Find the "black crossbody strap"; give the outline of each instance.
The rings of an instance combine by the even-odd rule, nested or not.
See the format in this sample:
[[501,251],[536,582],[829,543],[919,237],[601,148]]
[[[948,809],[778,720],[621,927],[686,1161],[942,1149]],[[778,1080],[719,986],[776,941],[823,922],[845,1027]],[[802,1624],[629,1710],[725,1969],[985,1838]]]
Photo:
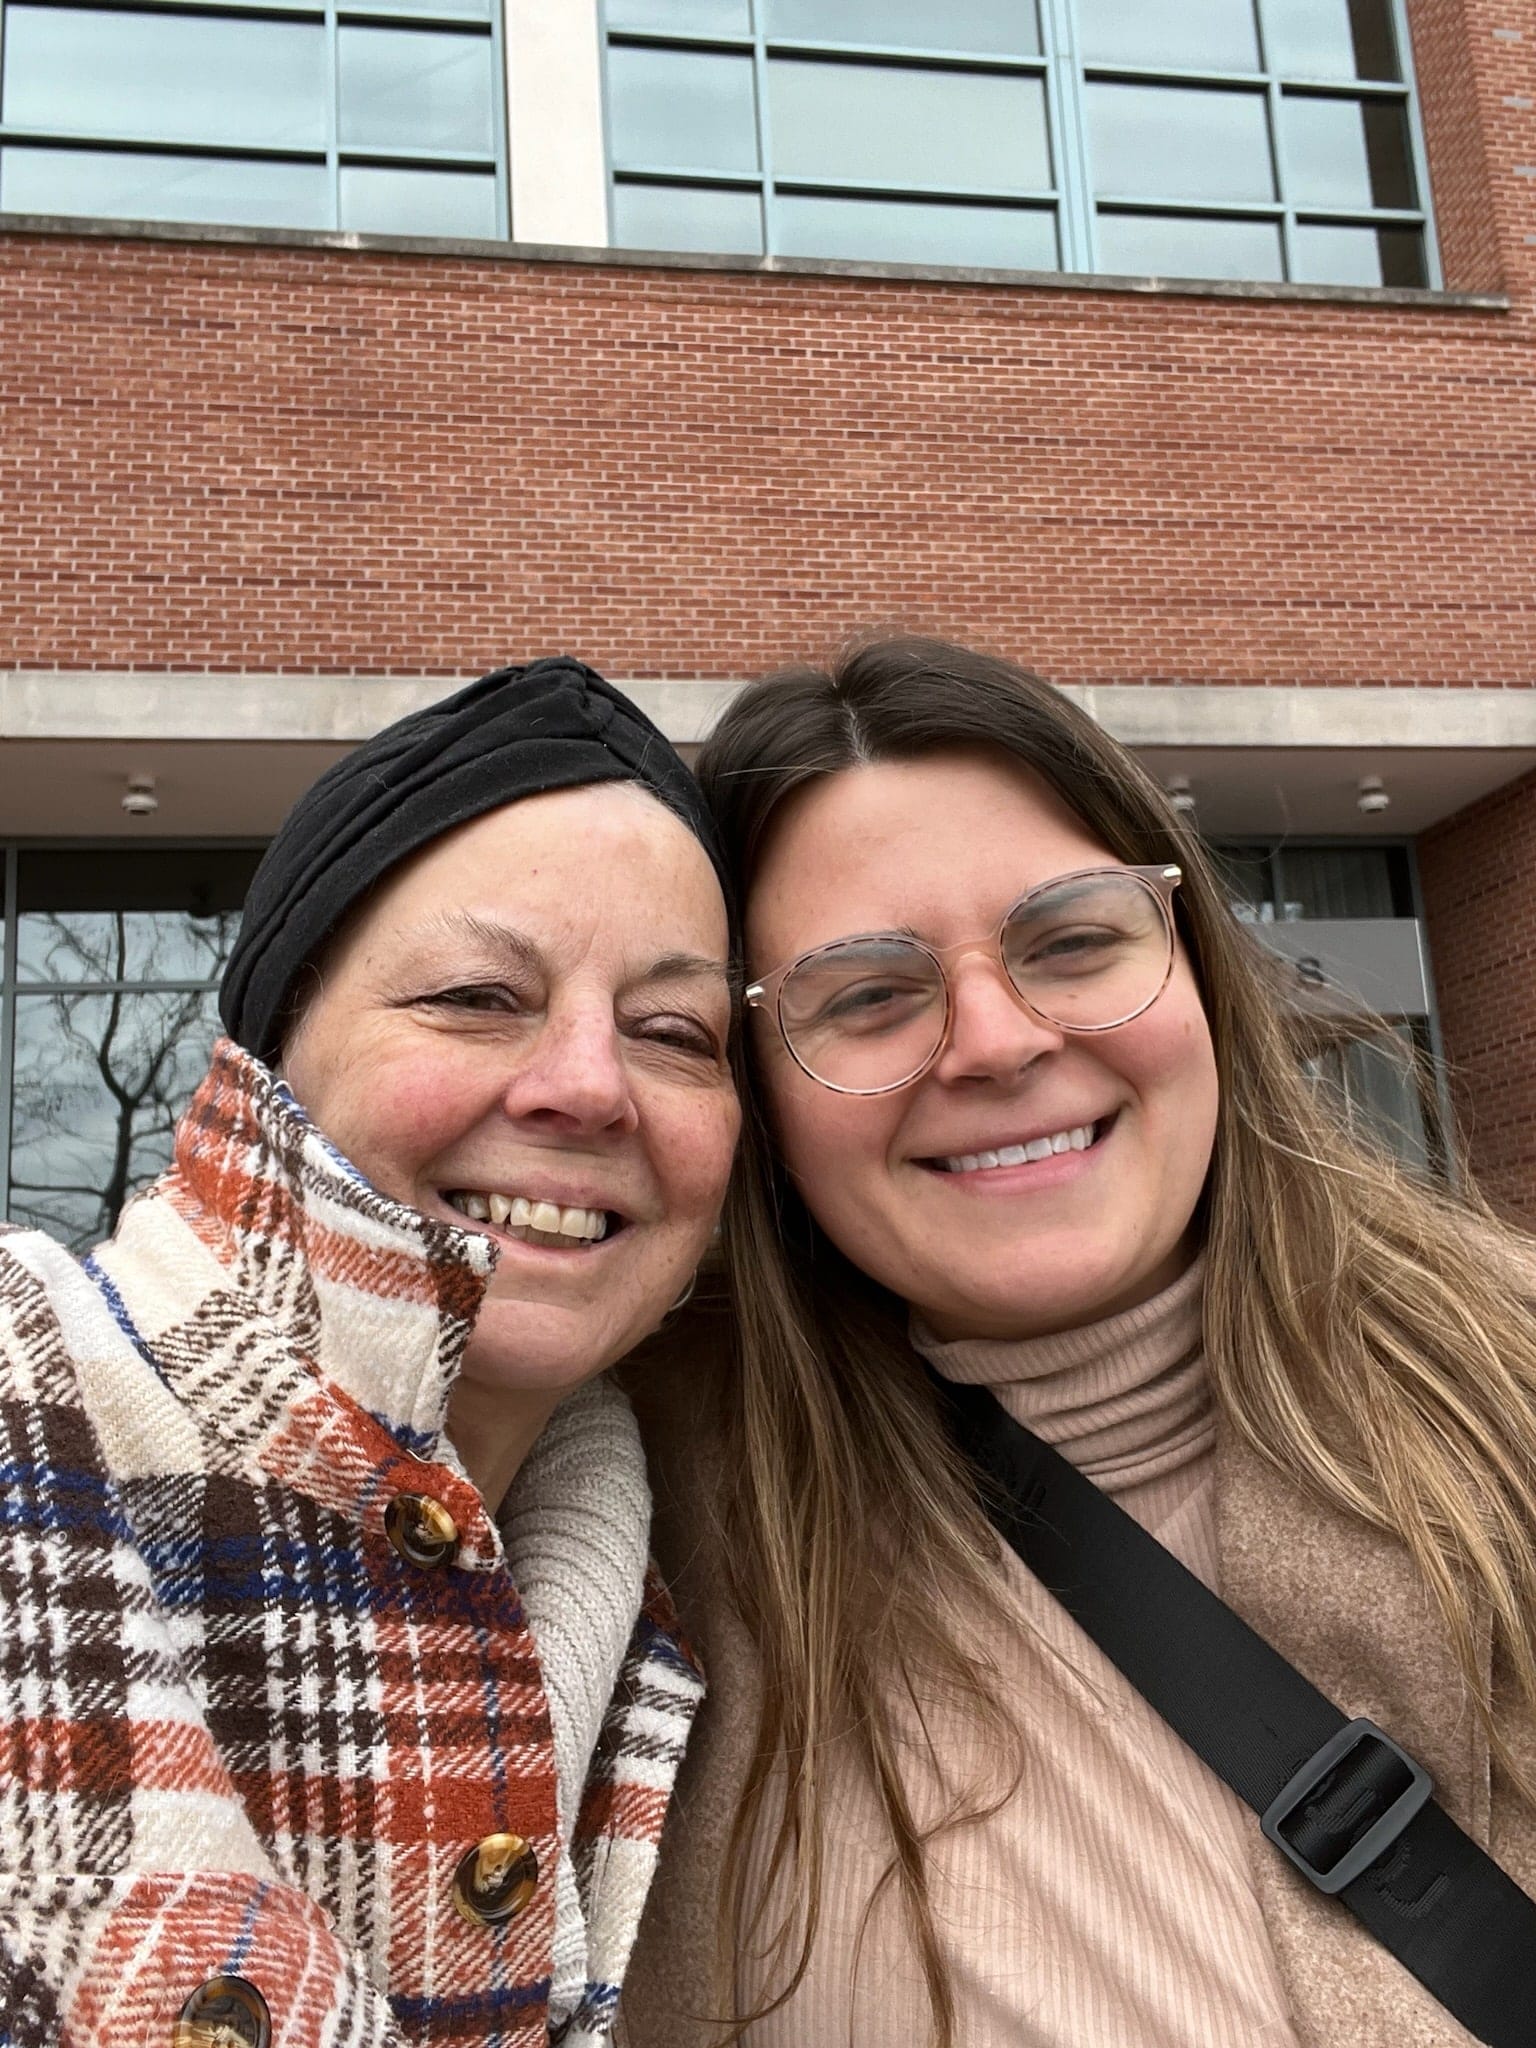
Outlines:
[[1321,1891],[1335,1894],[1467,2030],[1490,2048],[1536,2048],[1536,1903],[1434,1802],[1429,1775],[1369,1720],[1351,1721],[1129,1515],[1055,1450],[1014,1421],[987,1390],[934,1378],[955,1440],[979,1472],[988,1517],[1023,1561],[1193,1751],[1260,1817],[1264,1833]]

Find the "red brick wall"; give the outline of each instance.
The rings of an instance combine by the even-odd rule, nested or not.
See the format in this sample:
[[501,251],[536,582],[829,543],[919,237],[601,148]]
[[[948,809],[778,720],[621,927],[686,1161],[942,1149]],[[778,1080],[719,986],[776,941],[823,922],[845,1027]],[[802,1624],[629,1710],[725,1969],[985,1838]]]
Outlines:
[[1474,1173],[1492,1202],[1527,1228],[1536,1229],[1536,894],[1536,773],[1532,773],[1437,827],[1420,840],[1418,850],[1428,938],[1451,1068],[1452,1090]]
[[1504,75],[1530,61],[1521,44],[1493,37],[1494,27],[1515,26],[1525,7],[1512,3],[1501,10],[1476,10],[1473,20],[1462,0],[1410,0],[1407,9],[1414,67],[1421,83],[1420,103],[1444,279],[1449,290],[1498,291],[1505,283],[1504,259],[1493,201],[1490,144],[1519,143],[1509,132],[1509,108],[1500,104],[1502,94],[1515,91]]
[[1531,680],[1536,570],[1530,527],[1536,412],[1536,24],[1522,0],[1412,0],[1422,90],[1453,282],[1510,288],[1510,313],[711,273],[132,240],[0,236],[0,665],[463,672],[503,658],[568,647],[621,674],[737,674],[823,645],[855,623],[898,622],[966,635],[1022,656],[1056,679],[1524,684]]

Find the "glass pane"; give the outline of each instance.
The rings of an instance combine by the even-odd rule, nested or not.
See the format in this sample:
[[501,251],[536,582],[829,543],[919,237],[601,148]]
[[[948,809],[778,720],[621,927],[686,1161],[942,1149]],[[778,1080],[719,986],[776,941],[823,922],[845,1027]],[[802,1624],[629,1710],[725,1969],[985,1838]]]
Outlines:
[[109,995],[62,992],[17,998],[10,1208],[12,1220],[46,1230],[79,1249],[107,1234],[126,1195],[168,1165],[175,1122],[203,1075],[218,1025],[213,993]]
[[750,0],[607,0],[606,19],[609,30],[629,30],[724,36],[749,36],[752,31]]
[[749,171],[759,168],[752,58],[743,56],[616,46],[609,51],[608,94],[613,159],[620,166]]
[[[489,21],[492,17],[491,0],[366,0],[364,10],[370,15],[440,16],[446,19],[466,19]],[[348,0],[341,0],[342,9],[347,9]]]
[[780,194],[774,204],[776,254],[880,262],[1054,270],[1060,266],[1054,209],[1023,209]]
[[1283,280],[1283,250],[1279,223],[1266,220],[1100,212],[1097,219],[1098,265],[1100,272],[1119,275],[1260,281]]
[[344,166],[340,170],[341,228],[362,233],[493,238],[498,234],[495,178],[487,173]]
[[1307,1070],[1345,1115],[1358,1138],[1378,1146],[1420,1172],[1429,1171],[1430,1151],[1424,1104],[1415,1063],[1416,1047],[1410,1026],[1390,1025],[1381,1033],[1330,1046],[1307,1063]]
[[765,0],[769,37],[953,51],[959,54],[1038,55],[1040,43],[1034,0]]
[[1287,93],[1281,101],[1288,198],[1295,204],[1345,209],[1353,207],[1414,208],[1417,203],[1404,109],[1399,102],[1306,97]]
[[1296,917],[1308,919],[1336,919],[1391,918],[1412,915],[1404,863],[1398,849],[1364,846],[1306,848],[1287,846],[1279,854],[1285,898],[1294,900]]
[[60,150],[12,145],[0,151],[0,209],[24,213],[96,216],[100,218],[321,229],[335,227],[329,179],[324,163],[290,163],[136,154],[124,151]]
[[1270,855],[1266,847],[1209,845],[1207,849],[1222,883],[1228,904],[1239,921],[1246,923],[1270,923],[1275,918]]
[[1351,226],[1299,223],[1292,233],[1296,281],[1323,284],[1420,288],[1428,284],[1422,232],[1414,228]]
[[1078,0],[1079,41],[1085,59],[1173,70],[1258,71],[1262,66],[1252,0],[1179,0],[1179,6],[1149,6],[1146,0]]
[[1096,192],[1104,194],[1174,199],[1260,200],[1275,196],[1265,99],[1263,92],[1207,90],[1090,81],[1085,85]]
[[205,141],[233,148],[246,144],[323,148],[326,129],[326,44],[321,24],[12,5],[6,8],[4,121],[19,127],[130,140]]
[[211,848],[175,851],[130,847],[98,850],[22,850],[18,856],[18,974],[23,981],[142,980],[217,980],[232,946],[244,897],[260,856],[256,849]]
[[343,147],[419,148],[488,156],[493,153],[491,41],[489,37],[344,26],[339,30],[340,140]]
[[1290,75],[1334,79],[1398,80],[1401,76],[1389,0],[1266,0],[1265,25],[1270,69]]
[[761,200],[757,191],[621,184],[615,184],[613,199],[614,245],[621,248],[755,254],[763,254]]
[[867,183],[961,191],[969,189],[1010,192],[1050,190],[1051,176],[1043,82],[1038,78],[778,59],[768,65],[776,176],[831,183]]

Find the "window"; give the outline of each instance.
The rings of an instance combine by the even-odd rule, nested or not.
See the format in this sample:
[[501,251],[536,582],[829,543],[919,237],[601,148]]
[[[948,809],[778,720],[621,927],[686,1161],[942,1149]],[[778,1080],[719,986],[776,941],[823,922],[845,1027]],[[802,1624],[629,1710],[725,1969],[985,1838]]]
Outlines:
[[1303,1049],[1305,1070],[1359,1132],[1422,1173],[1443,1174],[1447,1164],[1435,1053],[1435,1024],[1424,970],[1410,849],[1403,845],[1368,843],[1310,844],[1290,842],[1211,846],[1234,913],[1289,963],[1297,1040]]
[[0,972],[0,1215],[46,1231],[78,1250],[110,1232],[125,1198],[169,1164],[174,1123],[203,1075],[218,1030],[215,988],[237,931],[239,910],[260,853],[253,848],[148,849],[138,845],[108,849],[0,848],[6,914]]
[[16,212],[488,238],[506,233],[499,79],[499,6],[484,0],[181,0],[153,7],[56,4],[56,0],[4,0],[0,44],[0,209]]
[[1437,281],[1401,0],[1183,0],[1176,9],[1133,0],[607,0],[607,86],[615,246],[1133,274],[1370,285],[1425,285]]

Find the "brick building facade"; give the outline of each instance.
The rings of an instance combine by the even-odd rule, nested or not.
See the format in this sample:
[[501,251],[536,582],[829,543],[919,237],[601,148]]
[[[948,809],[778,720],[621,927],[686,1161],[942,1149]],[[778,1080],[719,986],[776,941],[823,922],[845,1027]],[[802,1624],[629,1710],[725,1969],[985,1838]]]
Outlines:
[[[1389,844],[1415,853],[1438,1031],[1479,1172],[1507,1210],[1536,1225],[1536,1001],[1530,849],[1536,845],[1536,22],[1511,0],[1406,0],[1441,282],[1435,289],[1044,273],[607,247],[588,160],[539,179],[516,143],[536,67],[557,63],[508,0],[511,243],[1,215],[0,836],[25,850],[139,834],[155,843],[257,841],[338,745],[493,663],[568,649],[649,695],[678,738],[693,739],[734,681],[871,624],[895,623],[991,645],[1077,692],[1166,778],[1183,777],[1213,837],[1273,844]],[[154,778],[155,814],[125,822],[119,800],[131,776]],[[603,57],[592,0],[565,0],[593,69]],[[1390,806],[1362,814],[1360,781],[1376,778]]]

